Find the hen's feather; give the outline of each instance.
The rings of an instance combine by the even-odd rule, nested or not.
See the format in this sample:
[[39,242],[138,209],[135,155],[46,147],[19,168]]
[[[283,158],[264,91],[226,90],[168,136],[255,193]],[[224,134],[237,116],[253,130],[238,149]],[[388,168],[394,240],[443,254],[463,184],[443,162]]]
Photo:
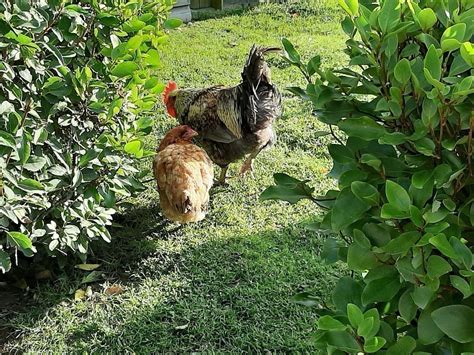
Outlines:
[[182,223],[195,222],[203,219],[206,213],[209,200],[209,191],[213,183],[213,170],[212,163],[205,151],[197,146],[190,143],[179,143],[170,145],[156,154],[153,164],[154,173],[157,183],[160,196],[160,202],[164,215],[171,220]]

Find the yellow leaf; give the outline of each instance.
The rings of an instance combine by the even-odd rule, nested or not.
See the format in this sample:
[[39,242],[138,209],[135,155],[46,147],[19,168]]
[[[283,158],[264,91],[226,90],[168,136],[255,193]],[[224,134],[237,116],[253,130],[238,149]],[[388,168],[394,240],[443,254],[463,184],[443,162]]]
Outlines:
[[80,301],[85,297],[86,293],[87,292],[82,289],[77,289],[79,290],[76,290],[74,297],[75,301]]
[[77,264],[79,265],[75,265],[75,268],[86,271],[92,271],[100,267],[100,264]]

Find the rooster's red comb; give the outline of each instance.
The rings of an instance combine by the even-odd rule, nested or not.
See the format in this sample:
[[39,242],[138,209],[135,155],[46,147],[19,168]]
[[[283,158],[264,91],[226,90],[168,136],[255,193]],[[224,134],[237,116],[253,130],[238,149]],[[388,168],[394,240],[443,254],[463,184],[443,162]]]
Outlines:
[[162,94],[163,101],[166,103],[168,101],[169,95],[171,92],[176,90],[177,88],[177,84],[173,81],[169,80]]

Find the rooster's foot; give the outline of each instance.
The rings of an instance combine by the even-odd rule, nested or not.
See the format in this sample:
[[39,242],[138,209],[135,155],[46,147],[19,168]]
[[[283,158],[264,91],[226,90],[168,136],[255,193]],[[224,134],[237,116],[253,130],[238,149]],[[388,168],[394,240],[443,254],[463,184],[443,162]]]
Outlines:
[[247,173],[249,172],[252,178],[254,178],[253,169],[253,159],[246,159],[243,164],[240,170],[240,175],[243,176]]

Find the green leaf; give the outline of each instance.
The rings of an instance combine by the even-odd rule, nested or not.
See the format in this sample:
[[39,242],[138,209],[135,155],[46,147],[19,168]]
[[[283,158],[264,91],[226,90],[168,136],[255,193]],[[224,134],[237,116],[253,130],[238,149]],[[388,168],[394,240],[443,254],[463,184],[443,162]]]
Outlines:
[[135,35],[137,36],[134,36],[127,41],[126,48],[133,51],[137,50],[141,45],[143,40],[143,36],[139,35]]
[[358,0],[338,0],[339,4],[349,15],[353,17],[357,15],[359,10],[359,5]]
[[101,272],[99,271],[93,271],[91,272],[82,278],[81,283],[82,284],[92,283],[97,281],[103,278],[103,276]]
[[453,259],[458,259],[458,256],[444,234],[439,234],[435,236],[434,236],[429,239],[429,243],[436,247],[438,250],[446,256]]
[[426,222],[432,224],[437,223],[445,219],[445,218],[449,213],[449,211],[443,208],[440,208],[439,210],[435,212],[429,211],[424,214],[423,217]]
[[368,117],[364,116],[363,117],[353,118],[346,119],[338,123],[338,127],[350,136],[360,138],[368,141],[378,139],[382,137],[386,132],[385,128],[381,125],[377,123],[372,119]]
[[329,237],[328,236],[324,242],[323,249],[321,253],[321,257],[325,262],[327,264],[331,264],[336,262],[340,259],[339,256],[340,246],[336,239]]
[[441,79],[441,60],[437,51],[434,45],[431,45],[425,57],[424,62],[424,67],[430,74],[432,78],[438,81]]
[[400,288],[400,284],[399,277],[397,276],[395,277],[390,277],[377,279],[372,281],[367,284],[363,291],[362,296],[362,301],[364,305],[366,305],[375,302],[387,302],[391,300],[398,292]]
[[417,310],[417,307],[412,298],[411,294],[412,290],[408,289],[402,295],[399,300],[398,305],[400,314],[403,319],[408,323],[415,318]]
[[374,326],[373,326],[370,334],[368,334],[367,338],[371,338],[375,336],[379,332],[381,324],[380,317],[380,315],[377,309],[378,308],[371,308],[364,313],[364,318],[373,318],[374,320]]
[[411,214],[409,211],[405,211],[401,210],[396,206],[392,204],[384,204],[382,207],[380,216],[385,219],[402,219],[409,218]]
[[146,25],[146,23],[142,21],[137,19],[134,19],[125,23],[124,22],[123,28],[125,32],[130,33],[139,31],[145,27]]
[[430,139],[426,137],[420,139],[415,142],[414,141],[416,150],[426,156],[432,156],[434,155],[435,147],[435,143]]
[[124,151],[128,153],[137,157],[141,157],[143,154],[143,143],[139,140],[133,140],[124,145]]
[[474,341],[474,309],[465,305],[452,305],[448,306],[442,307],[432,312],[431,316],[434,322],[444,334],[456,341],[462,343],[466,343]]
[[434,321],[431,314],[431,310],[426,310],[422,311],[418,320],[417,330],[418,336],[418,340],[421,344],[425,345],[434,344],[440,341],[444,334],[443,333]]
[[321,64],[321,59],[319,55],[316,55],[308,62],[307,67],[308,74],[311,76],[318,71]]
[[159,52],[155,49],[151,49],[146,52],[146,56],[144,60],[144,62],[148,65],[152,67],[159,67],[161,62],[160,59]]
[[29,171],[34,172],[40,171],[46,164],[46,160],[44,157],[38,156],[30,156],[29,160],[24,164],[24,168]]
[[448,51],[452,51],[457,49],[460,47],[465,35],[466,29],[466,23],[459,23],[454,25],[447,28],[444,32],[441,39],[441,47],[444,52]]
[[293,204],[296,203],[302,199],[308,199],[312,200],[313,198],[312,194],[314,189],[309,187],[306,183],[306,181],[301,181],[282,173],[278,173],[274,175],[276,186],[271,186],[266,189],[260,196],[260,201],[271,200],[281,200],[289,202]]
[[182,25],[183,21],[181,19],[175,18],[170,18],[166,20],[163,25],[165,29],[171,30],[169,29],[174,29]]
[[380,337],[374,337],[365,342],[364,346],[364,350],[368,353],[374,353],[378,351],[385,345],[386,341],[384,338]]
[[19,160],[20,165],[24,165],[29,158],[31,153],[31,149],[29,140],[28,139],[25,134],[23,134],[20,141],[20,146],[18,150]]
[[437,21],[437,18],[435,12],[430,8],[426,8],[424,9],[423,9],[416,15],[419,22],[421,28],[425,32],[433,27]]
[[350,269],[363,271],[374,267],[378,265],[379,263],[376,258],[374,253],[373,253],[368,249],[359,245],[354,243],[354,244],[350,245],[348,249],[347,260],[348,265]]
[[329,331],[324,334],[319,340],[324,342],[342,351],[345,351],[349,353],[356,353],[360,351],[360,347],[358,343],[351,334],[346,331],[337,331]]
[[385,252],[392,255],[401,254],[405,254],[414,246],[421,236],[419,232],[415,231],[410,231],[412,232],[407,232],[403,233],[399,236],[392,240],[386,245],[381,249]]
[[414,302],[419,308],[424,309],[425,309],[428,304],[430,303],[434,296],[434,292],[430,288],[423,286],[419,287],[415,287],[414,292],[413,290],[412,297]]
[[318,298],[307,292],[303,292],[297,294],[292,297],[291,301],[294,303],[310,307],[316,306],[320,304],[320,300]]
[[330,144],[328,148],[330,154],[333,159],[337,162],[342,164],[354,162],[355,161],[354,156],[350,149],[345,146],[342,145]]
[[284,38],[282,38],[282,43],[285,50],[285,54],[287,59],[292,63],[295,64],[299,64],[301,63],[301,59],[299,54],[296,50],[293,45],[288,39]]
[[416,346],[416,341],[410,336],[403,336],[397,340],[395,344],[388,348],[386,355],[405,355],[410,354],[415,350]]
[[411,200],[409,195],[407,191],[401,186],[390,180],[386,180],[386,195],[389,203],[399,211],[410,211]]
[[8,253],[2,250],[0,250],[0,271],[4,274],[11,270],[11,261],[10,257]]
[[343,312],[347,310],[347,305],[350,303],[357,305],[360,307],[362,307],[361,299],[362,289],[361,283],[353,279],[350,277],[346,276],[339,279],[334,290],[332,295],[332,299],[333,303],[339,311]]
[[[359,219],[366,211],[370,209],[370,204],[362,201],[353,194],[350,188],[344,188],[340,193],[337,198],[332,210],[331,219],[332,228],[336,231],[339,231],[344,228],[348,226]],[[350,210],[346,206],[351,206]]]
[[136,71],[138,69],[138,65],[134,62],[128,61],[124,61],[113,68],[111,72],[112,75],[122,78],[123,77],[131,76],[135,70]]
[[32,244],[32,242],[30,238],[24,234],[19,232],[7,232],[7,240],[11,246],[18,248],[25,256],[30,257],[31,257],[36,250],[35,249]]
[[[369,317],[362,320],[357,328],[357,334],[367,339],[372,332],[374,327],[374,319],[373,317]],[[362,316],[363,318],[363,313]]]
[[42,191],[44,190],[44,186],[39,182],[36,180],[29,178],[28,178],[21,180],[18,184],[18,185],[22,190],[29,191]]
[[457,275],[450,275],[450,278],[451,284],[463,294],[463,298],[465,299],[471,296],[472,294],[471,288],[468,282],[463,278]]
[[381,29],[383,33],[388,33],[399,23],[400,19],[400,7],[399,0],[385,0],[378,17],[378,22]]
[[[453,237],[450,238],[450,243],[456,253],[462,261],[466,269],[470,270],[472,268],[473,264],[473,255],[469,247],[467,246],[463,243],[457,238],[453,236]],[[470,207],[473,211],[474,207]],[[470,206],[474,206],[474,203],[473,205]]]
[[364,316],[362,312],[358,306],[354,304],[350,303],[348,304],[347,305],[347,313],[349,321],[353,328],[357,328],[361,323],[364,319]]
[[380,195],[377,189],[373,186],[367,183],[360,181],[354,181],[351,185],[351,190],[355,196],[364,202],[368,203],[373,206],[378,205],[380,199]]
[[436,255],[433,255],[428,258],[427,269],[428,276],[432,278],[438,278],[443,275],[452,271],[452,268],[448,261],[441,257]]
[[433,174],[433,170],[425,170],[417,172],[412,176],[412,183],[414,187],[418,189],[422,189],[432,176]]
[[401,84],[405,86],[409,81],[412,75],[410,62],[406,58],[402,58],[396,65],[394,71],[394,75],[397,81],[399,81]]
[[328,315],[327,315],[320,317],[317,323],[318,329],[323,330],[344,330],[346,329],[346,325],[345,325],[339,321]]
[[410,208],[410,218],[413,223],[419,228],[422,228],[425,224],[422,214],[419,208],[413,205],[411,205]]
[[465,62],[469,65],[470,65],[471,68],[474,67],[474,44],[473,44],[469,42],[465,42],[461,45],[460,49],[460,53]]
[[15,139],[14,136],[7,132],[3,131],[0,130],[0,146],[10,147],[11,148],[15,149],[16,145]]

